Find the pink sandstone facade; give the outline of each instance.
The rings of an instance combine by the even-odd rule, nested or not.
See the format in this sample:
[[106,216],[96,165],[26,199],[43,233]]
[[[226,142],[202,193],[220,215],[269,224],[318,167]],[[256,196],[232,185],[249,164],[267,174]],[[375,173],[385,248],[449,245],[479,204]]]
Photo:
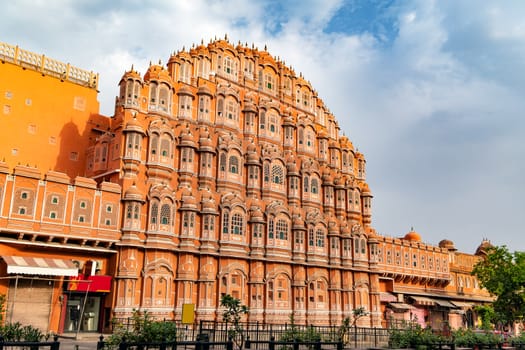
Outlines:
[[[3,162],[4,181],[0,183],[2,214],[0,218],[1,246],[15,247],[10,254],[20,256],[58,255],[63,261],[75,260],[83,269],[81,279],[97,279],[93,263],[100,262],[99,276],[110,278],[109,290],[86,291],[75,276],[64,277],[52,293],[58,306],[49,305],[54,317],[48,328],[65,332],[76,328],[74,310],[83,293],[95,297],[93,329],[103,331],[111,317],[129,317],[134,309],[147,310],[156,317],[180,320],[183,304],[193,304],[196,320],[220,320],[219,300],[222,294],[230,294],[249,307],[248,321],[285,324],[293,313],[295,322],[305,324],[337,325],[356,308],[363,307],[370,313],[359,321],[359,326],[384,327],[397,320],[412,320],[432,328],[474,326],[476,321],[472,306],[492,300],[469,273],[480,256],[457,252],[452,242],[444,240],[437,246],[425,244],[414,230],[399,238],[381,236],[371,226],[372,194],[366,181],[366,159],[341,132],[337,122],[309,82],[264,50],[217,40],[172,54],[166,65],[151,65],[143,76],[131,68],[121,79],[113,117],[104,119],[95,108],[77,126],[85,130],[78,142],[88,142],[81,166],[66,172],[69,176],[52,171],[42,178],[37,168],[14,166],[12,162]],[[25,199],[34,212],[20,224],[21,191],[33,191]],[[82,190],[85,200],[65,200],[73,192]],[[9,262],[1,273],[9,278]],[[9,293],[14,287],[5,283],[3,289]],[[66,303],[71,294],[75,303]],[[52,246],[63,243],[62,250]]]

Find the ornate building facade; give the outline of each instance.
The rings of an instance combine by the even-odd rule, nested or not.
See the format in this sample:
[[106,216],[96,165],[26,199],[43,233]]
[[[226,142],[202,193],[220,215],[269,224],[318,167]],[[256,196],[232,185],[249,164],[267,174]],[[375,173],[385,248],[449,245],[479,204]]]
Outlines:
[[[475,316],[467,314],[473,305],[490,301],[488,294],[479,287],[470,272],[479,256],[456,252],[452,242],[444,240],[437,246],[423,243],[419,235],[412,231],[399,239],[378,235],[371,226],[372,194],[366,181],[366,159],[341,132],[336,119],[308,81],[266,51],[240,44],[234,45],[225,39],[203,44],[173,54],[165,65],[151,65],[143,76],[131,68],[121,79],[113,118],[89,115],[81,127],[91,126],[81,139],[89,143],[82,174],[100,186],[114,185],[122,189],[119,207],[117,242],[106,245],[117,252],[108,261],[107,273],[114,277],[107,299],[111,299],[110,315],[117,317],[129,317],[134,309],[147,310],[158,318],[180,319],[183,305],[194,305],[196,320],[220,320],[219,302],[222,294],[230,294],[251,308],[246,320],[272,323],[285,323],[293,313],[296,323],[321,324],[338,324],[361,306],[370,313],[358,321],[361,326],[383,327],[392,320],[414,320],[439,329],[445,322],[456,326],[473,325]],[[100,318],[97,329],[104,327]]]

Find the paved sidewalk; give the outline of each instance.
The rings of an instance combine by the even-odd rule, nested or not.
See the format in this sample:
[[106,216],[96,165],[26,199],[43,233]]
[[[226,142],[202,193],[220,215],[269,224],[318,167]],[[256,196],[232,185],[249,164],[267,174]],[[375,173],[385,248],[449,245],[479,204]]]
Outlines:
[[[60,343],[60,350],[96,350],[97,346],[97,342],[99,341],[100,334],[88,333],[90,334],[79,334],[78,339],[73,336],[59,336],[58,340]],[[106,339],[108,335],[105,335]]]

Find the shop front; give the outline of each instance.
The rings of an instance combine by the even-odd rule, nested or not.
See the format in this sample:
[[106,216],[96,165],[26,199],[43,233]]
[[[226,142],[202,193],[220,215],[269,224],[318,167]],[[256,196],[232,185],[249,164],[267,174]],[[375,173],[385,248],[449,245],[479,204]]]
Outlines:
[[1,268],[6,276],[2,277],[4,290],[6,290],[5,321],[11,323],[19,322],[23,325],[31,325],[45,332],[55,330],[59,319],[54,317],[60,312],[61,305],[60,294],[65,280],[69,277],[77,276],[78,270],[72,262],[64,259],[6,255],[1,257],[3,262]]
[[82,273],[76,277],[71,279],[68,283],[63,296],[64,301],[62,315],[63,324],[62,331],[66,333],[69,332],[100,332],[104,326],[104,321],[108,315],[105,314],[105,296],[110,292],[111,282],[111,276],[101,275],[84,276]]

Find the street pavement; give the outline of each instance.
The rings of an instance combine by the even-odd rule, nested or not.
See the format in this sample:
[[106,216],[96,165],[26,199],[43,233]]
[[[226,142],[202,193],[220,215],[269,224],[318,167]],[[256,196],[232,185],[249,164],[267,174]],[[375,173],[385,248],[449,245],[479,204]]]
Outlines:
[[101,334],[95,333],[80,333],[75,340],[75,336],[59,336],[58,340],[60,343],[60,350],[96,350],[97,346],[97,342],[98,342]]

